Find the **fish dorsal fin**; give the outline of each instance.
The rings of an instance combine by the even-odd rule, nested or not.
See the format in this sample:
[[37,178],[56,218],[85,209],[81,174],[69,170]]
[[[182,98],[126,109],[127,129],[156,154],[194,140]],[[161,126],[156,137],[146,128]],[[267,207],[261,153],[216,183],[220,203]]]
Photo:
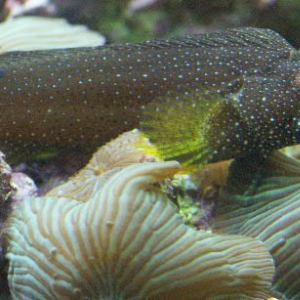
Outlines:
[[186,48],[208,48],[231,47],[260,47],[265,49],[276,50],[283,49],[290,50],[294,49],[281,35],[271,29],[267,29],[251,27],[244,28],[235,28],[217,31],[196,35],[189,35],[182,37],[166,39],[161,39],[149,41],[134,44],[130,43],[122,45],[112,45],[108,47],[112,50],[126,50],[137,48],[141,50],[152,48],[164,49],[185,47]]

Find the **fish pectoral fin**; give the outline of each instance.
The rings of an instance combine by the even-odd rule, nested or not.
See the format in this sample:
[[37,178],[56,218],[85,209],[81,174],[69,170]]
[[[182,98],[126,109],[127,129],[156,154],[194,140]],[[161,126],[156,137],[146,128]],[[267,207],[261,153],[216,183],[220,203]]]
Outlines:
[[[141,125],[141,129],[145,134],[157,147],[161,158],[166,159],[176,159],[185,166],[197,165],[201,166],[211,161],[215,161],[232,157],[232,152],[237,142],[238,131],[244,127],[239,127],[238,116],[234,108],[218,93],[205,91],[199,92],[192,91],[180,94],[176,93],[172,93],[167,96],[157,99],[145,107]],[[234,131],[234,137],[230,134]]]

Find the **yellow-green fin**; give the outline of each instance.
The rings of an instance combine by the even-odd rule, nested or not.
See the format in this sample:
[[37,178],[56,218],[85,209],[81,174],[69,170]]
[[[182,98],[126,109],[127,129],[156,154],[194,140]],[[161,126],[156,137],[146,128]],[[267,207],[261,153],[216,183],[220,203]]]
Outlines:
[[234,108],[228,105],[222,96],[216,93],[202,92],[188,92],[178,95],[172,94],[157,100],[145,107],[144,114],[141,124],[142,130],[145,134],[157,147],[160,156],[164,159],[175,159],[181,162],[183,166],[202,165],[208,162],[217,156],[222,144],[223,136],[227,134],[221,130],[223,122],[227,121],[223,119],[229,115]]

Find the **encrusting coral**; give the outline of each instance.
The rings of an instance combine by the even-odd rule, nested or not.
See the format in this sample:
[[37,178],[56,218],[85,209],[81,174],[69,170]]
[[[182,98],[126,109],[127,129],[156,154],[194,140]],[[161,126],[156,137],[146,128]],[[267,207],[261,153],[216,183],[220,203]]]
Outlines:
[[[265,243],[270,252],[274,258],[276,269],[275,281],[273,289],[277,292],[281,293],[287,299],[300,299],[300,293],[299,287],[300,283],[300,271],[299,267],[300,247],[300,186],[299,182],[300,174],[300,164],[299,160],[288,157],[279,152],[275,152],[272,156],[260,164],[258,176],[250,182],[248,189],[242,189],[242,193],[232,192],[230,189],[225,192],[224,199],[218,202],[214,232],[221,234],[240,234],[257,238]],[[236,169],[235,172],[240,172],[240,175],[234,177],[235,192],[240,183],[236,178],[241,178],[246,169]],[[289,153],[293,149],[283,150]]]
[[[129,146],[124,146],[119,152],[126,151],[113,163],[116,150],[111,150],[111,157],[107,156],[106,162],[100,162],[102,171],[94,174],[94,182],[87,183],[91,188],[101,182],[92,193],[83,193],[82,198],[90,195],[88,199],[71,199],[71,192],[66,199],[63,195],[27,199],[20,204],[9,217],[4,234],[6,239],[9,264],[8,277],[13,299],[201,299],[266,299],[270,288],[274,273],[273,260],[262,242],[251,238],[233,235],[217,235],[204,232],[198,232],[186,226],[176,212],[176,207],[165,194],[161,188],[167,178],[179,171],[178,162],[137,162],[144,161],[144,150],[139,151],[141,155],[138,161],[133,160],[132,164],[125,163],[127,155],[132,157],[131,152],[127,152]],[[77,191],[86,185],[84,179],[77,188]],[[117,138],[115,146],[120,145]],[[113,148],[113,141],[109,147]]]

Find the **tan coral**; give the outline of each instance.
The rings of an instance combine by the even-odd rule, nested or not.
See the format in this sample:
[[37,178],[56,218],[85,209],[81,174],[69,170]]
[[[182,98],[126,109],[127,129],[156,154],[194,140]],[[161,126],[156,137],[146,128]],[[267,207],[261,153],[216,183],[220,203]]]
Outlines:
[[156,162],[131,165],[115,173],[107,179],[101,189],[86,202],[82,202],[63,198],[58,199],[49,197],[28,199],[15,210],[9,219],[5,236],[8,244],[7,258],[9,262],[8,278],[13,298],[18,299],[198,299],[266,299],[274,272],[272,260],[262,243],[250,238],[238,236],[216,235],[197,232],[183,224],[171,202],[153,184],[166,178],[178,171],[179,165],[175,162]]
[[299,159],[300,157],[300,145],[298,144],[296,145],[295,145],[287,147],[280,149],[281,152],[286,155],[293,158]]
[[[121,135],[116,139],[113,140],[102,147],[95,153],[87,165],[76,175],[67,182],[53,189],[47,193],[47,196],[54,197],[67,197],[81,201],[86,201],[90,198],[92,193],[100,189],[104,180],[115,172],[124,167],[137,163],[155,161],[158,159],[150,153],[155,153],[155,147],[137,130],[132,130]],[[104,172],[105,176],[100,177]]]
[[230,164],[231,164],[233,160],[222,161],[208,164],[199,170],[194,171],[190,176],[193,181],[200,187],[200,197],[206,200],[210,199],[215,199],[219,198],[219,197],[227,183],[228,176]]

